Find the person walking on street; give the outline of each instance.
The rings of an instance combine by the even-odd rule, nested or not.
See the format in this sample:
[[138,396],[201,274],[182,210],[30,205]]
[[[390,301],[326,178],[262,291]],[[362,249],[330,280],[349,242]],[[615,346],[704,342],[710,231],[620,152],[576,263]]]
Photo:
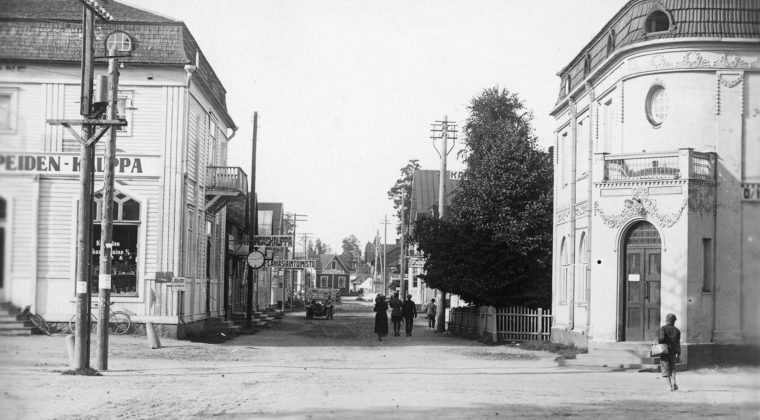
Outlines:
[[430,302],[427,306],[426,312],[428,319],[428,328],[430,328],[435,329],[436,317],[437,310],[435,297],[434,299],[433,297]]
[[375,319],[375,324],[374,331],[378,337],[378,341],[382,341],[382,338],[388,335],[388,322],[387,313],[388,305],[386,301],[384,295],[378,295],[375,300],[375,304],[374,311],[376,312]]
[[661,373],[663,377],[667,377],[670,391],[675,391],[679,389],[676,383],[676,362],[677,358],[680,354],[680,330],[675,327],[676,316],[669,312],[666,316],[666,324],[661,327],[658,334],[658,343],[667,345],[668,350],[666,354],[660,355],[661,369]]
[[389,305],[392,310],[391,313],[391,320],[393,324],[394,332],[394,336],[400,336],[400,330],[401,322],[403,317],[402,312],[402,302],[398,296],[398,292],[396,292],[390,300]]
[[412,295],[407,295],[405,300],[402,305],[402,314],[404,318],[405,322],[405,331],[407,337],[412,337],[412,332],[413,324],[414,320],[417,316],[416,304],[412,301]]

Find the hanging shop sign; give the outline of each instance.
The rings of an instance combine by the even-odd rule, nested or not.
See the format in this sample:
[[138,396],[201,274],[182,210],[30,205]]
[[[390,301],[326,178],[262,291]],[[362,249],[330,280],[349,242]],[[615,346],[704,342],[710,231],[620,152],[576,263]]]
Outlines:
[[294,246],[293,236],[289,235],[274,235],[270,236],[254,236],[254,246],[279,247],[285,247],[289,248]]
[[272,267],[291,268],[316,268],[316,260],[285,260],[275,259],[270,261],[268,265]]
[[[33,174],[70,175],[79,173],[81,165],[79,154],[59,153],[31,154],[0,153],[0,174],[6,173],[11,174]],[[115,176],[139,176],[158,177],[161,173],[161,160],[159,155],[117,155],[115,159]],[[95,156],[95,173],[103,173],[107,162],[103,156]]]

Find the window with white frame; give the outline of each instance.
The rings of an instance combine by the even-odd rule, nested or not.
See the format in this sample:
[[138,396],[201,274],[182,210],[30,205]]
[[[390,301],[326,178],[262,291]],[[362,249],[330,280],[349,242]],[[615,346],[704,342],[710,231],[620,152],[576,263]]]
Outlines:
[[273,210],[258,210],[258,235],[264,236],[268,236],[272,235],[272,230]]
[[604,153],[612,153],[611,149],[613,133],[615,109],[613,100],[610,98],[602,103],[601,110],[601,139],[598,144],[597,152]]
[[569,182],[571,170],[570,165],[571,160],[573,157],[571,156],[572,150],[571,145],[569,144],[571,140],[567,132],[564,132],[560,138],[561,156],[561,180],[562,186],[566,186]]
[[[115,191],[112,208],[113,220],[113,231],[111,253],[111,292],[113,296],[137,296],[138,290],[138,250],[141,245],[139,241],[140,213],[140,203],[122,192]],[[92,273],[91,281],[93,293],[97,293],[99,282],[101,230],[103,192],[99,191],[94,196],[93,207],[93,226]]]
[[124,119],[128,122],[126,126],[117,127],[118,136],[124,137],[125,136],[131,136],[134,118],[133,117],[134,106],[133,105],[134,91],[128,90],[119,90],[117,104],[117,115],[119,119]]
[[16,131],[17,127],[18,90],[11,88],[0,88],[0,132],[7,133],[13,133]]
[[327,288],[328,286],[328,276],[320,276],[320,287],[323,288]]
[[342,276],[339,276],[338,279],[338,287],[340,288],[344,288],[345,286],[346,281],[346,277]]

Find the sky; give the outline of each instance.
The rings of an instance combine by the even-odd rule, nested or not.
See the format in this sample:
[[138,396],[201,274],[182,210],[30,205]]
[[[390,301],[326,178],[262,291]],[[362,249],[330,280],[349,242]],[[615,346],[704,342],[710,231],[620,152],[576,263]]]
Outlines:
[[[297,234],[310,233],[340,254],[342,239],[354,234],[362,247],[378,232],[385,237],[384,218],[389,220],[387,243],[395,243],[395,212],[387,194],[410,159],[418,159],[423,169],[440,169],[440,158],[430,138],[431,124],[446,117],[462,126],[468,117],[467,105],[485,89],[497,86],[518,94],[534,116],[535,133],[544,149],[553,142],[554,120],[548,115],[556,101],[560,83],[557,75],[625,4],[626,0],[160,0],[127,0],[122,2],[185,22],[226,89],[228,111],[239,129],[228,145],[228,166],[241,166],[250,176],[253,112],[258,111],[256,190],[260,202],[283,202],[285,211],[305,215],[297,226]],[[464,165],[455,157],[463,142],[459,138],[448,158],[448,170],[463,171]]]

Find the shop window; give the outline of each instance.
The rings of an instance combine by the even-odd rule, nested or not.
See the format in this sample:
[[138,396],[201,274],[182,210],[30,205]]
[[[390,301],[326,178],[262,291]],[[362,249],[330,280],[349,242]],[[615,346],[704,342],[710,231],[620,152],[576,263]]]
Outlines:
[[9,133],[15,132],[17,127],[17,89],[0,88],[0,132]]
[[[115,194],[113,202],[113,232],[111,262],[112,287],[111,292],[113,296],[136,296],[138,289],[137,265],[139,244],[140,203],[123,194]],[[95,194],[94,198],[93,221],[93,233],[92,266],[93,274],[91,279],[93,294],[98,292],[98,282],[101,239],[101,226],[103,195],[102,191]],[[131,206],[129,210],[125,211],[125,205]],[[124,218],[125,213],[130,218]]]
[[645,32],[648,33],[662,32],[670,29],[670,20],[669,16],[663,10],[658,10],[651,13],[647,18],[645,22]]

